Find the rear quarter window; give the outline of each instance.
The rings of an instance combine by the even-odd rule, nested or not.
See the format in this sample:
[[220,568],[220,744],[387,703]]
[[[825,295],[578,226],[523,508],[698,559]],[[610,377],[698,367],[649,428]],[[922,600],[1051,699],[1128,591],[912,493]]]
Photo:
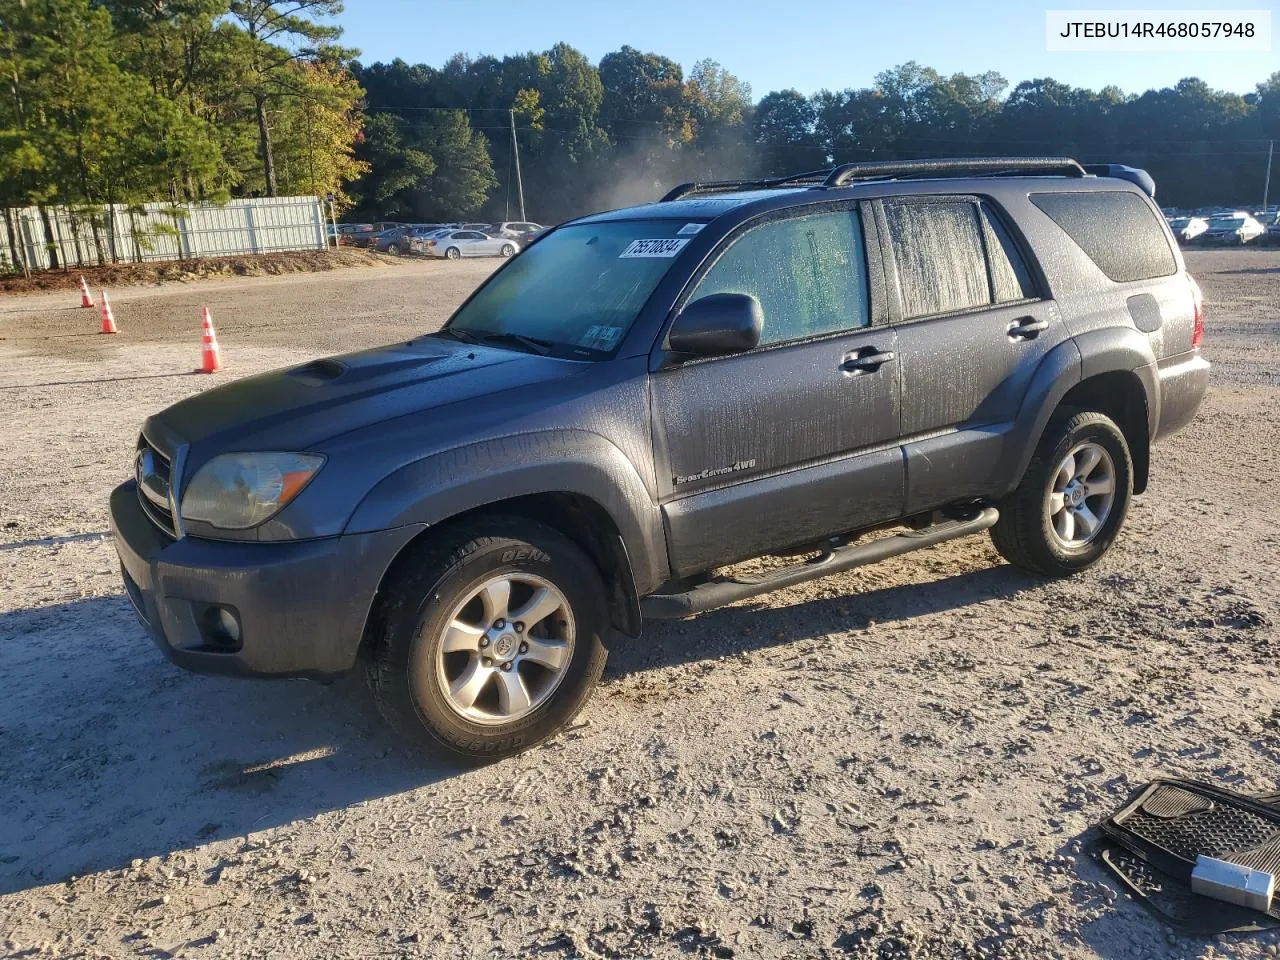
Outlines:
[[1141,196],[1125,191],[1092,191],[1086,192],[1038,193],[1030,196],[1031,201],[1065,231],[1111,281],[1124,282],[1169,276],[1177,271],[1176,260],[1160,223],[1150,206]]

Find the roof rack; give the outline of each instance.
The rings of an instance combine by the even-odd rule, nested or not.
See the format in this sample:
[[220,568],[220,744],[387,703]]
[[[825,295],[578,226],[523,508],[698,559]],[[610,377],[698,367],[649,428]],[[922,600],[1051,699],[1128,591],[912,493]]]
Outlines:
[[767,189],[795,184],[811,183],[818,186],[831,172],[831,168],[776,178],[696,182],[692,181],[678,185],[662,197],[660,202],[665,202],[696,194],[723,192],[741,189]]
[[1073,159],[1046,157],[1022,158],[985,157],[981,158],[962,158],[880,161],[843,164],[831,171],[824,182],[825,187],[838,187],[855,180],[914,177],[941,175],[962,176],[966,175],[995,176],[1012,174],[1084,177],[1087,172]]
[[833,168],[772,179],[690,182],[679,185],[662,197],[664,202],[696,194],[743,190],[769,189],[781,186],[808,184],[829,188],[844,186],[854,181],[944,176],[967,176],[1034,175],[1084,177],[1087,171],[1073,159],[1046,157],[1020,158],[983,157],[979,158],[960,158],[876,161],[843,164]]

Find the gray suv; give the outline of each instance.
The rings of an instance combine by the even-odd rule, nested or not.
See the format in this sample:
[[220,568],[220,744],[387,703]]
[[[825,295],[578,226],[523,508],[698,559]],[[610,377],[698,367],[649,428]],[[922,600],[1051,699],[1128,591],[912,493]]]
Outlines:
[[[169,658],[193,671],[328,678],[362,664],[382,713],[410,737],[472,758],[506,755],[540,742],[568,722],[598,682],[610,633],[639,637],[643,618],[682,618],[782,587],[986,530],[1011,563],[1053,577],[1093,565],[1118,537],[1132,498],[1147,486],[1151,445],[1189,422],[1206,389],[1201,299],[1141,170],[1081,167],[1068,159],[994,159],[854,164],[788,178],[683,185],[652,204],[581,218],[550,230],[491,276],[436,334],[245,379],[187,399],[145,421],[134,478],[113,491],[111,518],[128,594],[155,641]],[[754,578],[723,568],[767,554],[805,558]]]

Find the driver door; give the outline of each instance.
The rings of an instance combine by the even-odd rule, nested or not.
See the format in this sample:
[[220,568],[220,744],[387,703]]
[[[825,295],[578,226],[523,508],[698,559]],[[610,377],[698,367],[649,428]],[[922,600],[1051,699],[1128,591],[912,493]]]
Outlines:
[[759,299],[765,319],[760,346],[743,354],[687,361],[654,372],[651,392],[662,505],[673,573],[683,576],[898,517],[904,500],[904,471],[899,444],[901,398],[896,333],[888,326],[873,324],[866,249],[858,210],[825,208],[821,213],[775,219],[747,230],[732,240],[697,284],[690,300],[714,293],[745,293]]

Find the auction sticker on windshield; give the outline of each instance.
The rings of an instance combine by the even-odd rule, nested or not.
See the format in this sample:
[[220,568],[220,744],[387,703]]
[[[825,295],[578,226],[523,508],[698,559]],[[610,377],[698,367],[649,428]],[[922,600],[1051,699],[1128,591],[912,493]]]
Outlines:
[[638,239],[631,242],[619,255],[619,259],[628,258],[673,258],[688,243],[688,239]]

